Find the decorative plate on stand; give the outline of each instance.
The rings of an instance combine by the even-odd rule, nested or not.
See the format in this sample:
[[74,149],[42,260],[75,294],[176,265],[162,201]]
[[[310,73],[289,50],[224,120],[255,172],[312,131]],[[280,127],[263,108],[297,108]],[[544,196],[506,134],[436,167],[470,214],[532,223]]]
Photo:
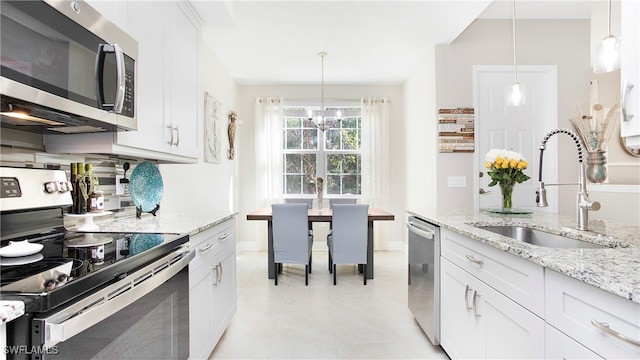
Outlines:
[[156,165],[150,162],[145,161],[137,165],[134,169],[130,177],[129,187],[131,199],[136,206],[138,218],[141,212],[148,212],[154,215],[158,211],[163,192],[163,182],[162,177]]

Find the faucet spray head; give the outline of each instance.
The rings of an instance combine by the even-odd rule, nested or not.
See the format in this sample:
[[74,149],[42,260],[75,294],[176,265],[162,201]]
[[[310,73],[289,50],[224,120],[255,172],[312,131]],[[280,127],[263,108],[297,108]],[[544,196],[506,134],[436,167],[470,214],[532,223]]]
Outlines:
[[538,187],[536,191],[536,198],[535,202],[537,207],[548,207],[548,204],[546,196],[546,190],[544,186],[544,182],[540,181]]

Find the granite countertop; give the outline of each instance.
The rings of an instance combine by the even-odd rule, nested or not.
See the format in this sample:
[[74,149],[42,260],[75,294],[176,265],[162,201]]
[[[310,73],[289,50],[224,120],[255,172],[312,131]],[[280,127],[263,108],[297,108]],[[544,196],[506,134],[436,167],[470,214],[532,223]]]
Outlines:
[[13,320],[23,315],[25,310],[25,305],[22,301],[4,300],[0,300],[0,324],[4,324]]
[[[483,211],[459,210],[434,211],[411,209],[408,213],[450,230],[501,250],[531,261],[544,267],[561,273],[640,304],[640,227],[631,225],[602,220],[593,220],[589,222],[590,231],[580,231],[576,229],[577,221],[570,217],[533,210],[533,214],[523,215],[509,215],[488,213]],[[540,247],[522,242],[475,227],[474,225],[488,226],[493,225],[524,225],[535,229],[608,246],[606,249],[567,249]]]
[[168,232],[188,234],[192,236],[202,231],[206,230],[234,217],[237,213],[229,211],[180,212],[175,211],[161,210],[154,216],[148,213],[143,213],[140,219],[134,216],[112,219],[98,223],[101,232]]

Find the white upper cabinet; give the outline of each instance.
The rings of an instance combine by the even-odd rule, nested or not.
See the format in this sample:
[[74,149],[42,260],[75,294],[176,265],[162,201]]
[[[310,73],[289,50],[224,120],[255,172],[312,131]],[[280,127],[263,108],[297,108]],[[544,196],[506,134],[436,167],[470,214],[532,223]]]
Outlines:
[[640,48],[640,3],[636,0],[623,0],[621,3],[621,36],[622,42],[621,49],[622,53],[621,62],[621,83],[622,87],[621,102],[622,113],[621,118],[621,136],[626,138],[626,143],[627,147],[635,149],[640,149]]
[[126,29],[127,33],[138,41],[139,49],[136,65],[137,76],[136,91],[136,108],[138,123],[138,131],[92,134],[64,135],[46,135],[45,147],[48,152],[69,153],[103,153],[154,159],[164,162],[191,163],[198,162],[202,140],[199,135],[198,102],[198,60],[199,20],[187,1],[129,1],[127,2],[114,2],[118,7],[105,6],[111,2],[99,2],[99,11],[105,11],[105,16],[109,18],[124,13],[118,25]]

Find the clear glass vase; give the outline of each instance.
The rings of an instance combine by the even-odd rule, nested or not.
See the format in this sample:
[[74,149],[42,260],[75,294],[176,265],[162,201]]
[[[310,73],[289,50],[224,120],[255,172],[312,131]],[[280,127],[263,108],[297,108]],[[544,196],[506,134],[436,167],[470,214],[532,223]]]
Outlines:
[[502,209],[507,211],[512,209],[512,198],[513,188],[515,184],[515,181],[512,181],[504,180],[500,182],[499,182],[502,198]]

